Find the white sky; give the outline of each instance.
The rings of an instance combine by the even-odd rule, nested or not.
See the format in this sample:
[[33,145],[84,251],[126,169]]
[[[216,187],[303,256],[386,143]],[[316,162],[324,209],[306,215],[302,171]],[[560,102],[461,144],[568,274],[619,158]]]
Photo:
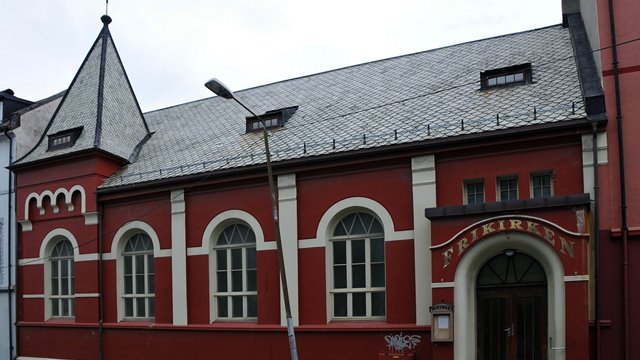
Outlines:
[[[113,19],[110,30],[143,112],[213,96],[203,85],[210,77],[217,77],[233,90],[241,89],[356,64],[479,39],[561,23],[561,0],[233,0],[109,0],[109,14]],[[102,26],[99,19],[105,10],[105,0],[9,0],[2,3],[0,14],[0,90],[12,88],[16,96],[34,101],[47,97],[68,87]]]

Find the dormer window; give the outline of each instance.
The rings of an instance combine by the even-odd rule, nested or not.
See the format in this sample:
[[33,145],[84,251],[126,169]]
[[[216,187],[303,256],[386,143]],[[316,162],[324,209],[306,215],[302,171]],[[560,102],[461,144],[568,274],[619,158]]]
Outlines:
[[74,145],[82,130],[82,126],[78,128],[72,129],[59,132],[58,133],[49,135],[48,138],[49,140],[48,151],[66,148],[70,147]]
[[[298,108],[299,107],[295,106],[281,109],[268,111],[259,117],[264,121],[264,126],[268,129],[277,128],[282,127],[287,120],[295,113]],[[247,133],[252,132],[262,131],[263,126],[262,121],[256,117],[247,117],[246,129]]]
[[516,84],[524,84],[532,82],[531,70],[531,66],[530,62],[525,64],[517,65],[498,69],[488,70],[481,73],[481,88],[486,89]]

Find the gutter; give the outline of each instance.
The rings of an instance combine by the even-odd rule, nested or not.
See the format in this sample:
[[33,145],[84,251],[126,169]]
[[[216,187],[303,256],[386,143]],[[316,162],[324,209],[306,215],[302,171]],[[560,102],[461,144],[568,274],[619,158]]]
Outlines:
[[[8,192],[7,196],[8,200],[7,205],[7,216],[9,220],[7,224],[7,229],[8,237],[7,235],[8,259],[8,269],[7,273],[8,277],[8,309],[9,359],[13,359],[14,351],[13,342],[14,344],[14,320],[13,307],[15,296],[15,286],[16,282],[13,282],[12,271],[12,260],[14,253],[12,250],[12,227],[13,223],[11,215],[13,211],[12,206],[13,197],[12,192],[13,174],[9,169],[8,174]],[[13,139],[9,134],[9,129],[5,129],[4,134],[9,141],[9,165],[13,159]]]
[[613,73],[614,77],[615,93],[616,115],[619,164],[621,226],[622,236],[623,278],[623,313],[624,335],[624,359],[628,360],[630,355],[629,318],[629,272],[628,267],[629,263],[628,254],[628,238],[629,232],[627,220],[626,186],[625,177],[624,144],[623,139],[623,123],[622,106],[620,96],[620,83],[618,63],[617,42],[613,0],[608,0],[608,7],[610,24]]

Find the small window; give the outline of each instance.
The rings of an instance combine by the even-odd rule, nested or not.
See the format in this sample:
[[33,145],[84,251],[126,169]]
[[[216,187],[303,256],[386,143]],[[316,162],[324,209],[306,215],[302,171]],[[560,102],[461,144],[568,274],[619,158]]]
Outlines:
[[531,63],[524,64],[481,72],[481,88],[484,89],[515,84],[522,84],[531,83]]
[[74,317],[75,310],[74,297],[75,292],[74,285],[74,258],[73,247],[70,241],[65,239],[57,243],[51,252],[50,263],[50,296],[51,316],[57,318],[65,318]]
[[479,204],[484,202],[484,180],[469,180],[464,183],[465,200],[465,204],[469,205],[472,204]]
[[550,171],[546,173],[531,174],[531,193],[533,198],[539,198],[552,196],[552,175]]
[[67,148],[73,146],[80,135],[83,128],[74,128],[76,129],[67,130],[54,134],[48,136],[49,140],[48,151],[59,149]]
[[497,192],[499,197],[499,201],[515,200],[518,199],[518,180],[517,176],[507,176],[503,177],[499,177],[497,180],[497,188],[498,186]]
[[282,127],[287,120],[297,111],[298,107],[294,106],[295,107],[291,107],[275,110],[269,111],[264,114],[259,116],[259,118],[255,116],[246,118],[247,123],[246,128],[247,133],[261,131],[265,127],[269,129]]

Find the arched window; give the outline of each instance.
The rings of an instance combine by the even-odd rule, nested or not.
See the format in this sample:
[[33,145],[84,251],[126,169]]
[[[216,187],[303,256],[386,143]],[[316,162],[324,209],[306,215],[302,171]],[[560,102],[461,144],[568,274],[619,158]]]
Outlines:
[[74,294],[75,294],[74,283],[74,256],[73,247],[70,241],[65,239],[58,242],[53,248],[50,257],[50,294],[49,298],[51,309],[51,317],[73,317],[75,313]]
[[137,233],[130,237],[125,244],[122,255],[123,265],[124,286],[123,290],[124,314],[124,318],[141,318],[146,319],[153,318],[155,314],[155,301],[154,295],[155,289],[154,282],[154,265],[153,244],[151,238],[146,233]]
[[227,226],[218,235],[214,245],[215,261],[215,272],[214,301],[217,319],[257,319],[257,285],[256,262],[256,237],[251,228],[241,223],[236,223]]
[[379,220],[370,214],[363,212],[355,212],[345,216],[337,222],[330,240],[330,247],[332,263],[331,272],[332,281],[330,290],[332,299],[334,318],[354,319],[365,318],[382,318],[386,315],[385,284],[385,264],[384,233],[383,228]]

